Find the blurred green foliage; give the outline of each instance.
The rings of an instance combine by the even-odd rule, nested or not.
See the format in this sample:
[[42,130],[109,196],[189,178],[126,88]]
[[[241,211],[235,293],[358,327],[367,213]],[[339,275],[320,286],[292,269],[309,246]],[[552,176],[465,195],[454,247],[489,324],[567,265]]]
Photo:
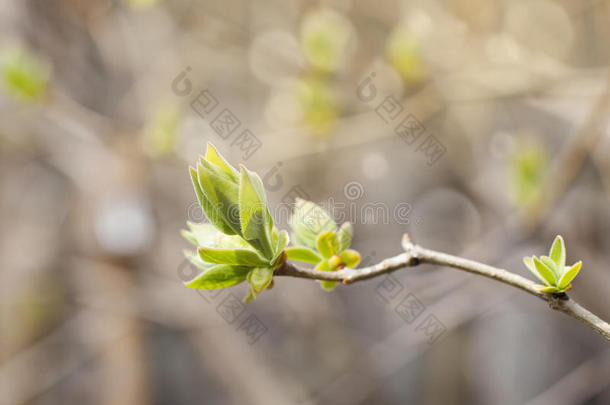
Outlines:
[[301,108],[303,123],[312,130],[315,135],[322,136],[329,133],[338,116],[337,103],[336,97],[329,83],[325,80],[311,76],[298,81],[296,88],[297,95],[297,99]]
[[545,175],[548,169],[549,161],[549,155],[545,147],[538,141],[532,139],[528,139],[519,143],[509,162],[510,192],[515,203],[519,206],[525,206],[534,199],[538,198]]
[[0,73],[4,90],[12,97],[20,101],[29,102],[41,100],[46,92],[48,86],[49,72],[37,58],[22,48],[15,47],[4,52],[1,58],[0,65]]
[[391,34],[387,44],[386,52],[389,61],[392,65],[400,74],[407,83],[416,83],[422,81],[427,75],[426,67],[419,48],[417,39],[405,26],[398,26]]
[[126,0],[129,6],[130,6],[135,9],[144,9],[148,7],[152,6],[158,3],[160,1],[158,0]]
[[325,72],[334,72],[340,68],[344,62],[352,31],[350,22],[344,17],[336,12],[329,9],[322,8],[309,13],[303,20],[301,28],[301,44],[304,55],[308,63],[316,69]]
[[154,157],[170,155],[175,151],[177,144],[181,119],[180,111],[174,107],[163,107],[158,110],[153,117],[150,124],[146,130],[143,139],[145,148],[150,155]]

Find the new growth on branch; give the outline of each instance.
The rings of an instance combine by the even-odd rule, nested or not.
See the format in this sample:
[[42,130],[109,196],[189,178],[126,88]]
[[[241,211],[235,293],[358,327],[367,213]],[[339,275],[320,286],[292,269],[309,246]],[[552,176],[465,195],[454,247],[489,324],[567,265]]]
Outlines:
[[[372,266],[356,268],[361,258],[359,252],[349,249],[354,229],[348,221],[338,226],[328,212],[313,202],[297,199],[290,223],[291,233],[277,228],[269,209],[263,183],[258,175],[241,164],[239,171],[229,164],[212,145],[208,144],[206,154],[189,170],[195,193],[209,223],[187,223],[189,230],[182,230],[182,235],[196,247],[196,251],[184,250],[189,261],[202,271],[199,275],[184,284],[188,287],[199,289],[218,289],[230,287],[247,280],[249,284],[249,295],[243,300],[249,302],[264,290],[273,288],[273,276],[289,276],[317,280],[325,290],[333,290],[339,281],[347,284],[379,276],[400,269],[426,263],[445,266],[487,277],[525,291],[549,303],[550,308],[563,312],[580,321],[610,340],[610,325],[569,298],[565,292],[569,290],[582,265],[580,261],[571,266],[566,266],[566,249],[562,236],[556,237],[547,256],[523,258],[525,265],[543,284],[537,284],[517,274],[470,260],[424,248],[414,244],[406,234],[402,243],[404,252]],[[314,268],[303,268],[288,261],[310,263]]]

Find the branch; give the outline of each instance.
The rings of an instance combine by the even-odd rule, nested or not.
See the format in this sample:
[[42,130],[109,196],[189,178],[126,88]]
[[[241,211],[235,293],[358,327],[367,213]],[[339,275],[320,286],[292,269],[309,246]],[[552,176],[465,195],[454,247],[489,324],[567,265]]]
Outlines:
[[409,237],[405,234],[401,243],[406,252],[387,259],[375,265],[358,269],[344,269],[333,272],[328,272],[302,268],[287,262],[280,268],[276,270],[275,275],[321,280],[338,281],[348,284],[380,276],[405,267],[412,267],[425,263],[450,267],[496,280],[522,290],[547,302],[550,308],[564,313],[580,321],[606,338],[610,341],[610,325],[571,299],[565,294],[550,294],[539,291],[535,283],[526,278],[503,269],[448,254],[427,249],[412,243]]

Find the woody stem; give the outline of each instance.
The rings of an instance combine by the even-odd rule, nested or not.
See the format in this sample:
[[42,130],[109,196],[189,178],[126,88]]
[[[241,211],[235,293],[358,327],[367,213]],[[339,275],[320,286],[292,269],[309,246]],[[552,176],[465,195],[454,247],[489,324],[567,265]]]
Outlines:
[[384,275],[402,268],[411,267],[424,263],[449,267],[486,277],[522,290],[548,303],[550,308],[564,313],[580,321],[606,338],[610,341],[610,325],[599,317],[580,305],[565,294],[552,294],[539,291],[535,283],[517,274],[508,271],[471,260],[424,248],[413,243],[405,233],[402,243],[405,252],[386,259],[374,265],[357,269],[344,269],[332,272],[303,268],[288,262],[276,270],[275,275],[321,280],[338,281],[348,284]]

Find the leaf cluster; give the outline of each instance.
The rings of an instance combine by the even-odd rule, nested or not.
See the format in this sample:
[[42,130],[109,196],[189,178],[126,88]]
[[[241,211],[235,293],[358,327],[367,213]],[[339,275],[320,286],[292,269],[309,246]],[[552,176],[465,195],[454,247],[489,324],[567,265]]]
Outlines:
[[549,256],[533,257],[524,257],[523,261],[526,266],[543,284],[539,286],[540,291],[552,293],[562,293],[568,291],[572,287],[571,283],[581,269],[582,264],[581,260],[571,266],[566,266],[566,250],[564,241],[561,235],[557,235],[549,251]]
[[241,165],[239,171],[232,167],[216,150],[212,145],[208,144],[206,155],[200,158],[195,168],[190,168],[191,179],[199,202],[210,224],[188,224],[189,229],[182,232],[183,236],[197,247],[197,254],[186,252],[187,258],[204,272],[185,284],[189,287],[205,289],[225,288],[248,280],[250,287],[250,293],[245,301],[253,299],[264,289],[271,288],[274,270],[282,264],[285,259],[282,253],[290,240],[287,231],[280,231],[275,227],[267,205],[267,201],[261,178],[255,173],[250,171]]
[[[346,267],[355,268],[360,261],[360,256],[357,251],[349,249],[353,235],[353,227],[348,221],[338,227],[328,212],[315,203],[297,198],[294,213],[290,221],[292,231],[291,235],[295,245],[286,249],[287,259],[315,264],[315,269],[323,271],[336,271]],[[322,287],[329,290],[333,289],[337,283],[333,281],[321,281]]]

